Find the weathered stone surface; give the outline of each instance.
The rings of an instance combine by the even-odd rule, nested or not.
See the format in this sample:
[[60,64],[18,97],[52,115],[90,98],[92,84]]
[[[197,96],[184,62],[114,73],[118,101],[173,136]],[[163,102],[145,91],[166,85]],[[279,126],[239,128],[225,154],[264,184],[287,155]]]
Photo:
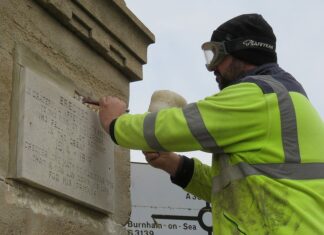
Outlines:
[[14,80],[20,83],[13,92],[18,93],[19,103],[14,105],[18,107],[16,128],[12,131],[18,133],[13,158],[16,156],[15,162],[12,177],[25,182],[29,183],[105,212],[114,212],[114,190],[115,186],[114,169],[114,145],[108,134],[104,132],[99,122],[98,115],[84,104],[64,91],[55,81],[25,65],[20,65],[19,77]]
[[[115,146],[115,169],[124,168],[128,170],[120,171],[115,171],[115,185],[122,185],[128,188],[127,192],[124,188],[115,187],[115,202],[116,200],[115,207],[114,218],[117,223],[124,225],[128,222],[131,211],[130,191],[130,171],[129,150],[118,146]],[[116,201],[118,199],[119,203]]]
[[[13,62],[12,58],[9,53],[2,49],[0,43],[0,92],[1,96],[0,101],[0,177],[5,177],[7,172],[7,168],[9,159],[9,134],[10,112],[10,99],[12,87],[11,84],[12,68]],[[1,34],[0,37],[1,40]]]
[[69,29],[75,33],[108,61],[118,68],[129,80],[133,81],[142,79],[142,64],[147,62],[146,51],[147,46],[154,41],[154,36],[128,9],[125,4],[118,1],[113,1],[97,0],[94,5],[93,1],[85,0],[64,1],[58,0],[37,0],[41,5],[51,13],[54,17],[65,25]]
[[[19,134],[12,132],[17,122],[14,103],[17,98],[12,92],[14,81],[18,76],[16,68],[22,64],[16,56],[17,45],[22,45],[37,55],[36,65],[44,63],[48,66],[55,76],[59,74],[63,78],[59,86],[72,95],[73,90],[78,90],[97,98],[107,94],[117,96],[127,102],[129,97],[129,81],[142,79],[142,66],[146,61],[146,50],[148,45],[154,41],[154,37],[145,27],[127,8],[123,1],[117,0],[96,0],[92,1],[82,0],[0,0],[0,90],[1,94],[0,105],[0,234],[22,234],[26,235],[43,234],[49,235],[66,234],[127,234],[123,226],[129,218],[130,209],[129,151],[119,148],[115,148],[115,169],[114,211],[108,214],[104,214],[78,203],[67,200],[48,191],[38,189],[33,186],[10,180],[5,178],[8,173],[8,163],[15,153],[12,149]],[[43,73],[42,66],[36,67]]]
[[120,225],[116,224],[113,220],[109,219],[104,215],[88,209],[80,207],[76,204],[65,201],[57,197],[49,195],[44,192],[32,189],[28,186],[12,182],[6,183],[0,180],[0,209],[0,234],[7,235],[61,235],[65,234],[72,235],[99,235],[126,234],[125,229]]

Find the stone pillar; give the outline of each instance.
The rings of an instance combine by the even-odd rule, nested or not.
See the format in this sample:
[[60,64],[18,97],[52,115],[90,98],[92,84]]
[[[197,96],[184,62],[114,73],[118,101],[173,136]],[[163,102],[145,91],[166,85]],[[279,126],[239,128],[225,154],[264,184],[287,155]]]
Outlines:
[[0,234],[45,235],[72,234],[78,235],[127,234],[124,226],[128,221],[131,209],[130,194],[130,168],[129,151],[114,145],[107,135],[100,130],[95,107],[82,104],[80,95],[89,96],[96,99],[107,94],[117,96],[127,102],[129,98],[129,82],[142,80],[142,67],[147,61],[147,46],[154,42],[154,36],[133,14],[122,0],[0,0],[0,169]]

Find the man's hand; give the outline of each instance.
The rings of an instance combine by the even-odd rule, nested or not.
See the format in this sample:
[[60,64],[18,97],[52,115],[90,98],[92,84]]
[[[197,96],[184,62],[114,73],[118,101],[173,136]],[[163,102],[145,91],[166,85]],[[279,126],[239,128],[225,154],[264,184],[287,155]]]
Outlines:
[[117,118],[121,115],[125,113],[126,109],[126,103],[118,98],[110,96],[105,96],[107,97],[102,97],[99,102],[100,107],[99,112],[99,116],[101,123],[103,127],[108,133],[108,129],[112,121]]
[[145,156],[148,163],[152,166],[163,170],[170,174],[173,178],[175,176],[178,168],[181,163],[181,157],[175,153],[171,152],[142,152]]

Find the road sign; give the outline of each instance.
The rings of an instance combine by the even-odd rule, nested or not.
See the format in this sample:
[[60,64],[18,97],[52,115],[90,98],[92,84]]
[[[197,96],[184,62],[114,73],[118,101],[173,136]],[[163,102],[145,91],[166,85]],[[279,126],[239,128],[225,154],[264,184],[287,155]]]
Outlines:
[[212,235],[211,220],[211,212],[209,203],[202,200],[191,194],[184,191],[179,187],[171,183],[168,174],[158,169],[156,169],[144,163],[131,163],[131,186],[132,212],[131,217],[127,225],[128,235],[175,235],[179,234],[208,235]]

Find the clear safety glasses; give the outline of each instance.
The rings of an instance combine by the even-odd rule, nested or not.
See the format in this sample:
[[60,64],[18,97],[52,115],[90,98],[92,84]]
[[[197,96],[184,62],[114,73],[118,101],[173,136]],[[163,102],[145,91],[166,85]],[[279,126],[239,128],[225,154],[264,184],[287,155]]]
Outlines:
[[206,67],[208,71],[214,71],[217,65],[219,65],[227,54],[224,43],[222,42],[207,42],[202,45],[202,49],[204,52],[205,57],[206,61]]

